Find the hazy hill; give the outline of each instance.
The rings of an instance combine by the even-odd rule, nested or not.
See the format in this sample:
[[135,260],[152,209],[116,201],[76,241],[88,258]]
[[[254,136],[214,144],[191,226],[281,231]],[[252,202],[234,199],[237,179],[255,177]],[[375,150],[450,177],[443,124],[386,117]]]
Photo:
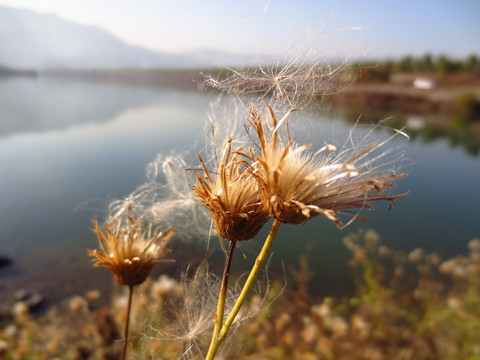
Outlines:
[[171,68],[200,67],[220,65],[242,65],[247,62],[255,60],[253,56],[242,56],[220,53],[207,50],[195,51],[187,54],[175,54],[155,52],[141,47],[128,45],[108,32],[98,27],[81,25],[64,20],[54,15],[42,14],[31,11],[0,6],[0,64],[6,65],[18,68],[32,68],[39,69],[56,67],[69,68],[106,68],[129,67],[152,68]]

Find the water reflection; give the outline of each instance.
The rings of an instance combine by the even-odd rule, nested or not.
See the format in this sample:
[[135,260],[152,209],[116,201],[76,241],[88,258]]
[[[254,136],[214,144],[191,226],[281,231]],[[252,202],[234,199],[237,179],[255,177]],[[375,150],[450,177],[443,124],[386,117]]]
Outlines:
[[76,82],[49,79],[40,77],[36,79],[13,77],[0,79],[0,112],[1,116],[0,129],[0,137],[21,133],[40,132],[50,130],[63,130],[76,125],[83,124],[108,122],[129,109],[143,107],[155,103],[165,103],[172,94],[162,89],[157,89],[122,87],[105,84],[94,84],[80,81]]
[[442,139],[446,139],[452,149],[458,147],[463,148],[466,153],[472,156],[477,157],[480,153],[480,140],[475,137],[470,135],[467,133],[462,131],[454,132],[445,132],[431,126],[428,126],[421,130],[406,128],[409,135],[413,140],[417,140],[417,139],[426,143],[430,143]]
[[400,128],[405,127],[404,130],[410,137],[414,141],[421,141],[426,143],[430,143],[439,140],[446,140],[452,148],[461,147],[467,154],[477,157],[480,153],[480,124],[475,120],[470,119],[467,124],[463,124],[454,118],[442,117],[432,114],[417,115],[407,114],[399,114],[392,116],[392,113],[373,113],[371,109],[360,112],[344,109],[339,110],[339,114],[351,123],[355,123],[359,120],[364,123],[375,123],[386,118],[392,118],[389,122],[393,127]]

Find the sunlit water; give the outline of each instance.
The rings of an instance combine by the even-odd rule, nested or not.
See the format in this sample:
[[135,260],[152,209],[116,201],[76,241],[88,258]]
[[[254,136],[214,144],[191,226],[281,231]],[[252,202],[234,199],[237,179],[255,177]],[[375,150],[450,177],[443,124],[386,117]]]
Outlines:
[[[216,98],[216,94],[159,88],[126,87],[80,82],[65,82],[41,79],[0,79],[0,253],[14,259],[14,265],[0,270],[0,299],[6,299],[16,289],[26,288],[36,290],[54,301],[94,288],[104,289],[107,294],[111,280],[106,270],[92,268],[85,249],[96,247],[96,240],[91,230],[91,220],[94,214],[104,215],[109,203],[130,193],[145,181],[145,167],[160,153],[169,153],[173,148],[182,151],[204,141],[204,126],[210,102]],[[409,177],[399,182],[398,192],[411,191],[410,196],[398,200],[392,211],[387,211],[388,204],[377,204],[375,212],[365,213],[368,223],[358,222],[341,231],[325,219],[318,218],[302,226],[282,226],[273,249],[272,272],[281,273],[283,267],[298,266],[298,256],[308,253],[310,266],[315,273],[311,286],[314,295],[347,294],[350,288],[350,271],[346,265],[350,255],[341,242],[342,237],[359,228],[372,228],[379,232],[385,245],[408,250],[421,247],[429,251],[438,251],[446,257],[466,252],[468,240],[480,236],[478,208],[480,201],[480,158],[470,156],[460,148],[451,148],[444,139],[425,144],[416,140],[406,144],[405,156],[413,162],[407,169]],[[252,242],[242,243],[233,266],[251,261],[267,231],[266,227]],[[330,122],[341,133],[347,134],[349,126],[339,118]],[[200,258],[204,244],[196,242],[194,251]],[[176,265],[177,276],[188,262],[188,258]],[[380,131],[377,136],[384,139],[389,133]],[[396,145],[406,142],[399,139],[391,142]]]

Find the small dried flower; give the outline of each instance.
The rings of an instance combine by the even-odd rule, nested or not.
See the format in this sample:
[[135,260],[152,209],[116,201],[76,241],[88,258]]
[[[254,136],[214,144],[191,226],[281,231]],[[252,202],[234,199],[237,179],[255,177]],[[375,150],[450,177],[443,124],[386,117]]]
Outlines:
[[480,239],[473,239],[469,241],[468,246],[469,250],[473,252],[480,252]]
[[410,262],[415,263],[419,263],[423,260],[425,256],[425,252],[424,250],[420,248],[417,248],[415,249],[409,253],[408,258]]
[[159,228],[153,230],[151,225],[144,231],[141,219],[136,220],[128,216],[129,223],[123,225],[119,218],[115,218],[112,224],[107,224],[104,228],[105,232],[100,228],[96,218],[93,221],[94,227],[94,231],[98,238],[101,249],[101,251],[93,250],[88,250],[89,255],[93,256],[96,261],[94,266],[106,268],[112,271],[115,278],[119,284],[126,285],[131,287],[143,283],[149,274],[154,265],[163,260],[165,256],[169,251],[166,246],[169,241],[173,236],[174,232],[171,227],[162,232]]
[[382,144],[374,144],[345,160],[341,157],[331,156],[332,152],[336,150],[335,146],[327,144],[314,154],[305,152],[313,146],[307,145],[300,146],[290,138],[287,124],[288,142],[283,142],[279,134],[278,128],[295,109],[290,110],[283,119],[277,122],[276,115],[271,107],[267,105],[273,122],[273,130],[270,136],[267,135],[268,129],[259,112],[252,107],[251,112],[250,124],[255,130],[258,138],[261,155],[254,158],[250,156],[252,163],[249,170],[259,184],[261,202],[268,213],[283,223],[298,224],[303,223],[318,215],[322,215],[335,222],[338,227],[345,227],[338,217],[339,213],[354,218],[361,218],[351,209],[372,208],[371,201],[388,200],[392,202],[397,198],[407,194],[388,196],[384,193],[387,187],[394,187],[393,182],[405,175],[388,174],[376,176],[374,172],[361,172],[361,162],[368,154]]
[[242,167],[243,161],[239,152],[232,151],[232,142],[231,137],[225,144],[216,175],[210,173],[199,154],[199,158],[204,174],[204,178],[196,171],[197,183],[193,188],[198,197],[211,214],[218,234],[227,240],[247,240],[254,237],[268,219],[268,214],[262,209],[256,180]]

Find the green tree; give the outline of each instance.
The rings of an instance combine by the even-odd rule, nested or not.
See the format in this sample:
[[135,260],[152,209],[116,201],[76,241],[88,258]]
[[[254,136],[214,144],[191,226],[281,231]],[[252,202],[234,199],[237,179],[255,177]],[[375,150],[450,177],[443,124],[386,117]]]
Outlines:
[[434,71],[434,66],[431,54],[427,54],[423,57],[415,61],[415,70],[421,72],[430,72]]
[[480,73],[480,61],[476,55],[472,54],[463,62],[462,66],[462,70],[469,72],[471,72]]
[[398,62],[397,67],[397,71],[402,72],[408,72],[413,71],[413,60],[411,56],[405,56]]

